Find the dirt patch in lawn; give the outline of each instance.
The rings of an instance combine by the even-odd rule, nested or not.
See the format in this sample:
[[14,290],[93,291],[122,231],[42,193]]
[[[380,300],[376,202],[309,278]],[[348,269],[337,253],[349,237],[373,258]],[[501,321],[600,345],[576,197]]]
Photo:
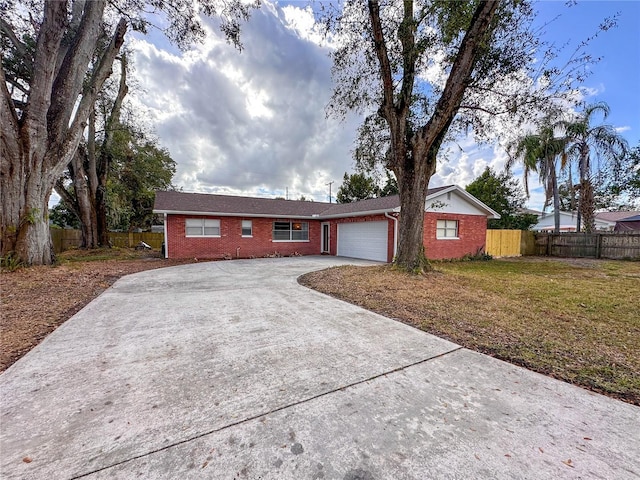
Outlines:
[[417,276],[400,272],[388,266],[364,267],[337,267],[305,275],[298,280],[304,285],[411,325],[469,348],[640,406],[640,317],[637,312],[640,295],[640,263],[603,261],[571,262],[542,259],[515,259],[484,262],[437,263],[435,272],[424,276]]
[[122,276],[142,271],[193,262],[190,260],[168,260],[160,257],[159,252],[144,252],[127,249],[104,249],[91,251],[74,250],[60,254],[57,265],[22,268],[12,272],[3,272],[0,276],[0,305],[2,313],[0,320],[0,373],[6,369],[44,339],[50,333],[90,302]]

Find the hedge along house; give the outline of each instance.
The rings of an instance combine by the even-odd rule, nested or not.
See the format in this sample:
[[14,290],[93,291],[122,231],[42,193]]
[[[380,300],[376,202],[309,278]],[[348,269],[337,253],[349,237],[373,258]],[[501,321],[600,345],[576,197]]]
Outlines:
[[[398,195],[343,204],[339,204],[165,191],[160,191],[156,193],[154,213],[164,215],[165,254],[166,258],[250,258],[278,254],[284,256],[325,254],[387,262],[392,262],[397,248],[397,230],[400,213],[400,203]],[[429,189],[425,204],[424,246],[428,259],[447,259],[473,255],[485,249],[487,218],[500,218],[496,213],[457,185]]]

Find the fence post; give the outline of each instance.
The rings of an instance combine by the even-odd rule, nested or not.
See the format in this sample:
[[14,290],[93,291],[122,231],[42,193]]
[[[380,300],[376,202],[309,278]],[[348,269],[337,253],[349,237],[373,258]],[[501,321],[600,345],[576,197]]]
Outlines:
[[601,233],[597,233],[596,242],[596,247],[595,258],[600,260],[601,256],[602,244],[602,240],[603,234]]

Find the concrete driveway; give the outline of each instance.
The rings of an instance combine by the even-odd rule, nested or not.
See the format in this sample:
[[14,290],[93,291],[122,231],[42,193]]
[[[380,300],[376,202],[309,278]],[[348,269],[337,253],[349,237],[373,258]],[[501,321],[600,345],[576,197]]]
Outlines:
[[410,327],[302,287],[295,280],[302,273],[344,263],[367,264],[328,256],[205,263],[148,271],[123,278],[0,376],[0,476],[4,479],[190,479],[345,479],[512,478],[550,479],[567,478],[640,479],[640,409],[475,353]]

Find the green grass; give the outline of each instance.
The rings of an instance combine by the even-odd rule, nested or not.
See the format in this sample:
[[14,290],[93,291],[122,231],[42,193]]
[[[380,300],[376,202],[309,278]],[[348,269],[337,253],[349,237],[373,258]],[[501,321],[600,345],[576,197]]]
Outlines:
[[386,267],[370,267],[373,271],[366,275],[357,267],[343,267],[317,273],[318,282],[311,273],[303,282],[317,289],[406,322],[467,347],[552,376],[640,405],[640,263],[634,262],[531,259],[523,258],[477,262],[435,262],[436,273],[423,276],[405,274]]

